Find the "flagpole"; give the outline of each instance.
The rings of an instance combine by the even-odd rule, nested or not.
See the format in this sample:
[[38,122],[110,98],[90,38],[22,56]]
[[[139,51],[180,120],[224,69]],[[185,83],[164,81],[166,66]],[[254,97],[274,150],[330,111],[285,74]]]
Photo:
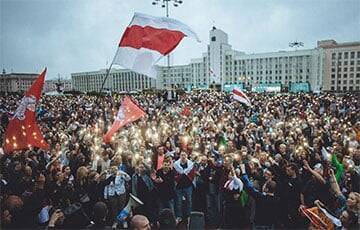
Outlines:
[[106,74],[101,86],[100,90],[100,94],[102,92],[103,88],[108,76],[109,76],[110,71],[112,67],[114,60],[114,58],[110,65],[108,69],[106,69]]
[[[169,3],[172,2],[174,7],[178,7],[184,2],[181,0],[152,0],[152,5],[158,5],[160,2],[162,8],[165,8],[166,17],[169,18]],[[167,76],[171,75],[170,74],[170,54],[167,54]],[[182,81],[183,86],[184,86],[184,82]]]

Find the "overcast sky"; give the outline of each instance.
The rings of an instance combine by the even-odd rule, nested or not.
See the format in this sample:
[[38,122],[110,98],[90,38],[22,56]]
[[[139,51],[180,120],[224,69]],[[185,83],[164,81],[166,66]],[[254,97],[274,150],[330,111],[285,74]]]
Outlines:
[[[65,78],[70,78],[70,73],[85,71],[90,71],[106,68],[113,57],[119,40],[125,28],[130,21],[134,12],[140,12],[158,16],[164,16],[165,12],[164,8],[151,5],[152,0],[0,0],[0,67],[10,72],[40,72],[43,67],[48,66],[48,74],[47,79],[57,78],[58,74]],[[203,42],[199,43],[192,39],[184,39],[174,52],[173,59],[173,64],[188,64],[191,58],[198,58],[205,52],[208,41],[208,33],[214,23],[217,28],[224,30],[229,36],[229,41],[233,48],[247,53],[266,52],[282,50],[289,50],[288,43],[295,40],[304,42],[304,48],[315,48],[317,40],[328,39],[334,39],[340,42],[360,40],[360,0],[186,0],[179,8],[170,7],[170,16],[180,20],[191,27],[198,35]]]

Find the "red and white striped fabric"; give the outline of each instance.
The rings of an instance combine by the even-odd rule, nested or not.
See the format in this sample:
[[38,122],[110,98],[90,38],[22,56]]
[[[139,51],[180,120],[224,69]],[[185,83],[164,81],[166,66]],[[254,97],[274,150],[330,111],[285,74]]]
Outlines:
[[248,105],[246,106],[251,106],[251,103],[249,99],[243,91],[237,88],[234,88],[232,92],[233,94],[233,98],[238,101],[242,103]]
[[186,36],[195,38],[198,41],[200,41],[197,35],[191,28],[179,21],[171,18],[150,16],[145,14],[135,13],[130,24],[126,29],[119,43],[118,49],[113,62],[114,64],[118,64],[124,67],[156,79],[157,73],[154,65],[163,57],[169,54],[173,50],[175,49],[182,39]]

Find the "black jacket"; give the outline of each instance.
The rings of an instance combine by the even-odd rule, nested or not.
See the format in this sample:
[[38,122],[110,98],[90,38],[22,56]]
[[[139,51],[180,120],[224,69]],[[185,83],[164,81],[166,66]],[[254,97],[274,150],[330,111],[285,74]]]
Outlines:
[[252,184],[248,178],[246,174],[242,176],[242,181],[244,182],[245,188],[249,195],[255,200],[256,206],[255,217],[254,219],[255,225],[262,226],[273,226],[276,224],[279,211],[278,209],[279,205],[279,199],[277,196],[273,196],[259,192],[258,190],[254,188]]

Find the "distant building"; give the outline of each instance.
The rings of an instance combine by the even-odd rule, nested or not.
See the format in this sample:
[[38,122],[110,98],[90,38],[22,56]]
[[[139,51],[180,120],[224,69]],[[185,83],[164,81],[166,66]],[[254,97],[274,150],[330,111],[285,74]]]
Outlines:
[[[138,91],[145,89],[156,88],[156,80],[148,77],[144,75],[133,72],[128,70],[116,69],[111,69],[109,76],[105,83],[104,88],[106,90],[121,92]],[[87,72],[73,73],[71,74],[73,89],[76,90],[86,92],[96,91],[100,91],[103,80],[106,75],[106,70],[101,70],[97,71]]]
[[284,51],[266,53],[250,54],[242,54],[238,55],[226,54],[225,59],[225,65],[224,74],[225,84],[237,84],[242,83],[244,87],[252,88],[254,90],[260,88],[264,88],[278,85],[279,87],[289,89],[291,84],[308,83],[311,91],[316,91],[320,90],[322,77],[320,53],[319,49],[310,49],[308,50]]
[[59,89],[63,92],[67,91],[71,91],[72,89],[72,80],[68,79],[62,79],[60,80],[46,80],[44,86],[43,91],[44,93],[48,92],[57,91],[59,86]]
[[323,71],[324,75],[323,80],[323,90],[326,91],[338,92],[355,91],[360,91],[360,42],[354,42],[338,43],[333,40],[326,40],[322,41],[318,41],[318,46],[323,52]]
[[193,84],[193,77],[192,69],[191,65],[176,65],[178,66],[162,67],[158,67],[158,88],[165,89],[173,89],[178,88],[185,89],[189,87]]
[[[228,43],[228,35],[222,30],[213,27],[209,33],[209,43],[201,58],[192,59],[189,65],[158,66],[158,79],[151,79],[145,76],[126,70],[113,69],[104,87],[113,91],[128,91],[148,89],[152,88],[163,89],[179,88],[188,89],[200,88],[205,89],[216,85],[226,90],[236,86],[259,92],[269,90],[288,90],[293,92],[304,91],[318,92],[322,90],[342,92],[353,91],[359,91],[360,71],[360,42],[342,43],[337,43],[333,40],[319,41],[318,46],[313,49],[284,51],[250,54],[235,50]],[[86,91],[96,91],[100,89],[102,80],[105,75],[105,70],[100,71],[77,73],[72,74],[72,82],[75,89]]]
[[33,82],[37,79],[38,75],[37,73],[6,73],[4,69],[2,73],[0,76],[0,92],[24,92],[31,86]]

